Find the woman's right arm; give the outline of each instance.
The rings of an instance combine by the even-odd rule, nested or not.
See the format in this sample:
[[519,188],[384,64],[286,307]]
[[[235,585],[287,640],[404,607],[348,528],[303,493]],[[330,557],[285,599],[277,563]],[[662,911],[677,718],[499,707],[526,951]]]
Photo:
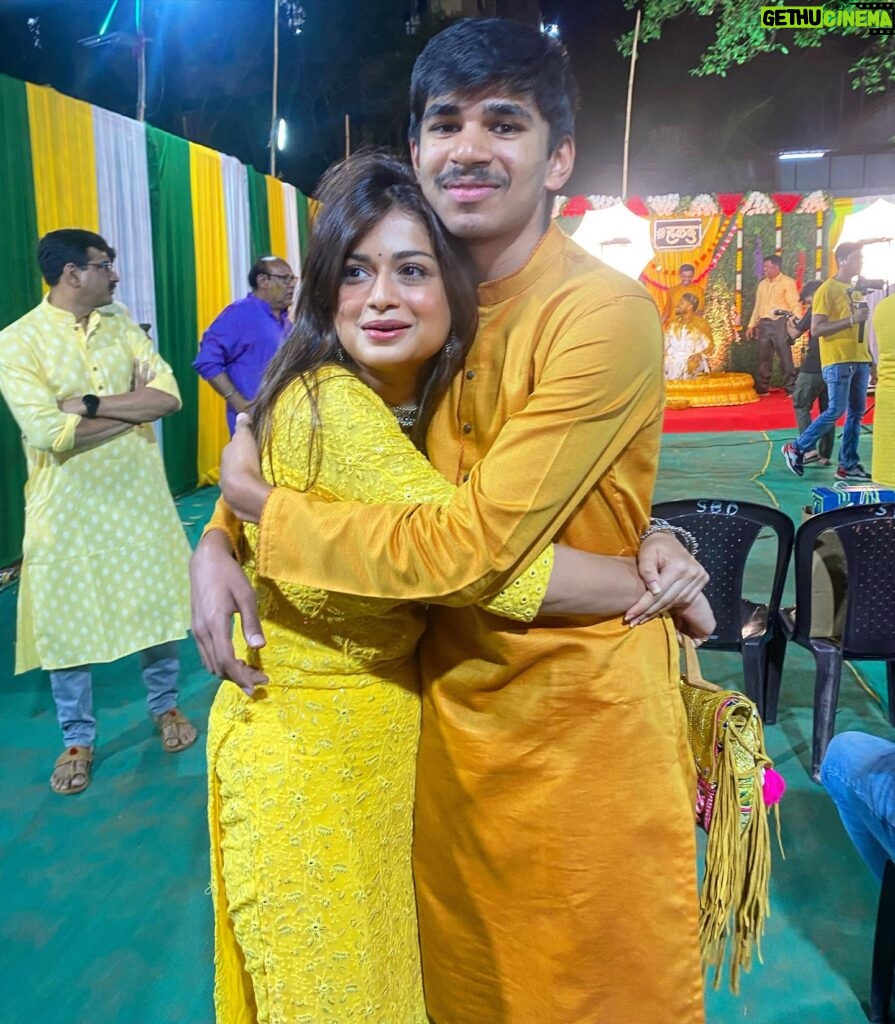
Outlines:
[[[539,611],[539,615],[556,616],[581,615],[597,617],[611,617],[622,615],[646,594],[646,589],[638,573],[635,559],[599,555],[557,544],[554,548],[554,565],[547,590]],[[715,619],[703,593],[686,606],[673,608],[672,614],[679,628],[694,638],[704,639],[714,631]],[[632,627],[649,620],[651,614],[626,620]]]

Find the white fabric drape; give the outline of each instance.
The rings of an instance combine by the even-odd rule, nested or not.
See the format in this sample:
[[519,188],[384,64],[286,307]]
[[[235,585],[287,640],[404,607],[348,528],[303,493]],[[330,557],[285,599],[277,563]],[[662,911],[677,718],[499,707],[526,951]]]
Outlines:
[[100,232],[119,254],[116,266],[121,278],[115,297],[127,307],[135,321],[156,326],[156,318],[152,238],[145,131],[144,125],[129,118],[94,106],[93,117]]
[[288,183],[282,182],[286,231],[287,259],[295,274],[300,277],[301,265],[301,256],[299,240],[297,197],[297,189]]
[[243,297],[249,289],[247,277],[251,264],[251,237],[247,171],[246,167],[233,157],[221,154],[221,162],[228,244],[231,291],[231,301]]
[[[153,254],[145,128],[143,124],[119,114],[93,106],[93,118],[100,233],[117,252],[116,268],[120,276],[115,298],[127,307],[134,320],[141,324],[149,324],[153,346],[158,349]],[[162,425],[160,419],[153,424],[158,445],[163,446]]]

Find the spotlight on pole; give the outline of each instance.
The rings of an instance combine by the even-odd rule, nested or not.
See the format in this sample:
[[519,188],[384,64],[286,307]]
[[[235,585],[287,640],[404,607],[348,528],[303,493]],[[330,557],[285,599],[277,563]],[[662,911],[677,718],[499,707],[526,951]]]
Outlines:
[[560,29],[558,23],[552,22],[550,23],[541,23],[541,33],[555,39],[560,39]]
[[275,136],[276,142],[276,148],[281,152],[285,150],[287,142],[287,126],[285,121],[283,118],[279,118],[276,127],[276,132]]

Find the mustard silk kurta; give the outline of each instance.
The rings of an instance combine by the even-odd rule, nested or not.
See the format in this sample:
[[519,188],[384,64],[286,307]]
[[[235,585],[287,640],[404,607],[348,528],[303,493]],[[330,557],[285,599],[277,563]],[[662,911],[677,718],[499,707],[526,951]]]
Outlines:
[[880,302],[874,312],[874,322],[878,351],[878,377],[875,395],[874,428],[872,460],[872,477],[875,482],[895,488],[895,293]]
[[[208,748],[212,887],[215,909],[215,1003],[218,1024],[285,1024],[363,1021],[373,1024],[426,1024],[411,866],[412,817],[419,721],[419,700],[416,646],[426,620],[421,604],[338,595],[258,576],[252,559],[258,530],[246,527],[247,567],[255,587],[267,644],[257,657],[270,682],[250,699],[229,681],[222,684],[210,713]],[[319,372],[316,415],[300,382],[286,389],[276,405],[266,478],[289,488],[309,486],[310,422],[317,415],[320,462],[312,484],[314,492],[338,500],[449,501],[454,487],[413,447],[381,400],[344,368],[327,367]],[[550,548],[490,605],[521,622],[530,622],[542,601],[553,564]],[[249,657],[237,630],[239,656]]]
[[698,305],[696,312],[703,317],[705,313],[705,292],[702,285],[691,284],[689,285],[679,284],[671,287],[667,293],[665,305],[663,311],[663,323],[667,323],[675,316],[679,302],[684,294],[693,294],[698,300]]
[[[698,943],[693,771],[678,688],[677,647],[669,623],[659,620],[630,630],[619,620],[549,619],[529,629],[509,625],[476,607],[433,608],[420,651],[423,705],[416,802],[414,861],[427,1006],[437,1024],[653,1024],[657,1020],[696,1024],[704,1019]],[[551,538],[600,554],[631,555],[648,520],[659,449],[663,400],[661,331],[655,305],[642,286],[594,260],[552,226],[522,270],[480,287],[480,330],[465,367],[438,411],[429,435],[430,459],[452,480],[469,479],[446,508],[329,504],[282,489],[273,491],[262,516],[258,556],[259,571],[346,593],[467,602],[502,585],[508,574]]]
[[145,334],[119,304],[92,311],[85,331],[71,314],[45,301],[0,333],[0,389],[22,432],[28,471],[23,562],[18,601],[16,673],[35,668],[56,669],[115,660],[136,651],[185,636],[190,617],[188,572],[189,546],[169,490],[152,425],[137,426],[92,447],[73,450],[78,415],[61,413],[56,401],[85,394],[106,395],[125,393],[131,389],[134,359],[146,364],[155,376],[150,386],[180,399],[176,380]]

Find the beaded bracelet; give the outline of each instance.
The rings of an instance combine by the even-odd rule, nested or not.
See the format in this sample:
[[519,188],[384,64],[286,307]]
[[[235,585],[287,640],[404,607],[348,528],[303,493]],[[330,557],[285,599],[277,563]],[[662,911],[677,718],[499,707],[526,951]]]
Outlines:
[[650,525],[640,536],[641,543],[648,537],[656,533],[664,532],[676,535],[683,546],[687,548],[690,554],[695,557],[699,550],[699,544],[694,534],[682,527],[675,526],[665,520],[654,518],[650,520]]

